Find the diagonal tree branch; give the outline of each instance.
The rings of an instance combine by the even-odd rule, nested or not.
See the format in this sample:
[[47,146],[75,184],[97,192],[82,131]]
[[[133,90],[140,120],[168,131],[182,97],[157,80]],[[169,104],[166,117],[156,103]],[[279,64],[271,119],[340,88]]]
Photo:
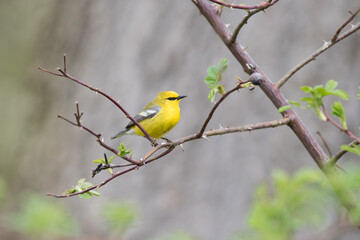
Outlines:
[[[217,34],[242,66],[245,72],[251,74],[252,70],[249,65],[259,73],[263,75],[263,81],[260,86],[262,90],[275,106],[277,109],[288,104],[287,100],[276,85],[272,83],[268,77],[264,73],[244,50],[238,42],[231,43],[231,33],[227,27],[212,7],[204,0],[192,0]],[[355,194],[346,186],[333,168],[327,168],[326,163],[329,159],[325,152],[300,119],[293,109],[282,112],[282,116],[292,118],[292,122],[288,125],[296,135],[310,155],[322,171],[324,172],[342,204],[350,213],[359,206],[359,202]]]
[[321,54],[336,44],[354,33],[360,29],[360,22],[359,22],[355,25],[353,25],[350,29],[339,36],[340,33],[343,29],[360,11],[360,9],[353,14],[351,16],[336,32],[332,38],[330,42],[326,42],[318,49],[308,57],[301,62],[293,68],[280,79],[277,84],[277,87],[280,88],[298,71],[312,61],[313,61]]

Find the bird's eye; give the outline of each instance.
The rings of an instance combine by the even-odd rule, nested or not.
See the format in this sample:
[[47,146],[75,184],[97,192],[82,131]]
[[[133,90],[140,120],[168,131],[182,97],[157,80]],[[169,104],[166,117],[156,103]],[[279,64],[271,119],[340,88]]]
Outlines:
[[172,100],[177,100],[179,98],[175,97],[168,97],[167,100],[174,101]]

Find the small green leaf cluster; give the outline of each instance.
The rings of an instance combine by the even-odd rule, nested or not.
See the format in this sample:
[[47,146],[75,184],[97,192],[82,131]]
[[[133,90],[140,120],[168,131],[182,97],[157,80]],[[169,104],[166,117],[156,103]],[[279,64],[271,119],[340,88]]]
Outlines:
[[[307,107],[314,110],[318,116],[321,120],[325,121],[327,120],[325,115],[321,108],[323,105],[323,98],[326,96],[330,95],[334,95],[339,97],[345,100],[348,100],[349,98],[348,94],[344,91],[340,89],[334,89],[336,88],[338,84],[337,82],[333,80],[329,80],[326,84],[324,88],[323,85],[318,85],[314,87],[306,86],[301,87],[301,90],[311,95],[311,97],[305,97],[300,100],[308,104]],[[338,109],[342,107],[342,106],[338,105],[334,108],[341,110],[337,112],[342,113],[340,112],[344,113],[343,107],[342,110]]]
[[59,237],[63,237],[75,235],[77,230],[77,225],[74,219],[70,217],[70,213],[66,209],[61,203],[52,201],[45,196],[41,196],[36,194],[27,194],[24,201],[22,203],[22,208],[16,213],[11,214],[9,218],[10,225],[17,231],[26,235],[28,239],[59,239]]
[[119,151],[118,156],[123,157],[128,154],[131,154],[132,153],[132,149],[127,149],[125,144],[123,143],[122,142],[118,148]]
[[217,92],[222,95],[226,93],[224,86],[225,85],[219,84],[222,80],[222,74],[227,70],[228,66],[228,62],[229,60],[225,58],[221,58],[217,65],[213,65],[208,68],[207,70],[207,74],[208,74],[205,78],[205,83],[209,85],[209,89],[210,89],[208,96],[208,98],[210,102],[214,102],[215,96]]
[[[308,104],[307,105],[306,108],[313,109],[319,118],[323,121],[327,121],[327,118],[322,109],[323,105],[323,97],[330,95],[334,95],[339,97],[345,100],[349,100],[349,95],[343,90],[339,89],[335,89],[339,83],[333,80],[329,80],[324,87],[323,85],[318,85],[314,87],[306,86],[301,87],[301,90],[310,95],[309,97],[304,97],[300,100]],[[344,108],[340,102],[335,102],[332,106],[332,114],[340,118],[343,128],[347,129],[346,123],[345,112]],[[279,109],[279,113],[287,110],[294,106],[300,107],[302,105],[298,102],[294,101],[289,101],[290,105],[281,107]]]
[[324,221],[326,210],[325,208],[328,197],[326,193],[327,189],[324,185],[325,180],[323,174],[317,170],[306,169],[298,171],[292,178],[286,172],[279,170],[273,172],[272,177],[274,185],[271,187],[265,184],[263,184],[257,187],[253,204],[248,217],[248,223],[252,230],[246,238],[241,233],[241,237],[235,239],[250,239],[279,240],[292,239],[294,233],[302,227],[312,225],[319,225]]
[[[70,189],[65,192],[67,194],[71,194],[84,191],[85,190],[93,186],[93,184],[89,182],[88,181],[87,183],[85,178],[83,178],[78,181],[77,185]],[[90,191],[80,194],[79,195],[80,198],[85,199],[89,199],[93,197],[94,196],[100,196],[100,194],[95,190],[90,190]]]

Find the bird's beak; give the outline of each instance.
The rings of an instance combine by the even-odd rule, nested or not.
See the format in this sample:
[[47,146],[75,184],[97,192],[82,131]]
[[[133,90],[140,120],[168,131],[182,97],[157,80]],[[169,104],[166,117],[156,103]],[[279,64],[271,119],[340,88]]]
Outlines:
[[179,100],[186,97],[188,96],[178,96],[177,99]]

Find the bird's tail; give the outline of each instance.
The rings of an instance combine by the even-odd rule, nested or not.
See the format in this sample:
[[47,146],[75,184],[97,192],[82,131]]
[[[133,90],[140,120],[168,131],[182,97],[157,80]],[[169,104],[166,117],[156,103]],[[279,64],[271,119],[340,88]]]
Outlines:
[[118,138],[124,135],[131,134],[130,131],[133,129],[125,129],[119,132],[115,135],[110,138],[112,139]]

